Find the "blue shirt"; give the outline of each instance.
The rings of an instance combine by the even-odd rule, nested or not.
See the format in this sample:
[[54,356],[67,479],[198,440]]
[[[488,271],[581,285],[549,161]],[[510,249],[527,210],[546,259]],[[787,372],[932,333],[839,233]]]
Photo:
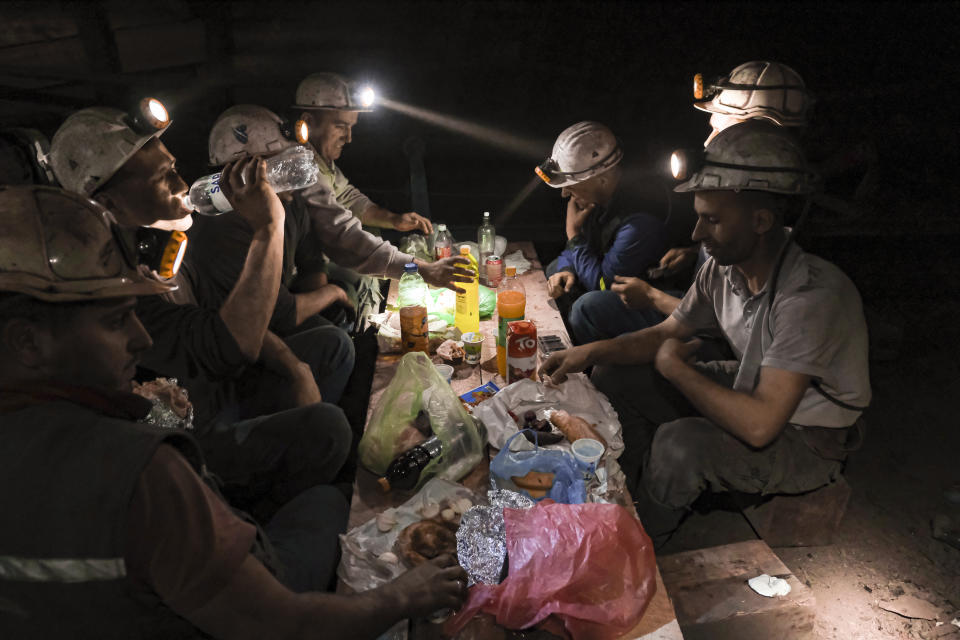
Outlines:
[[558,271],[564,270],[573,272],[582,286],[588,290],[607,289],[613,282],[616,275],[646,278],[646,270],[657,265],[668,248],[668,235],[664,224],[653,215],[638,213],[626,217],[617,228],[604,252],[598,253],[588,242],[575,238],[569,242],[567,248],[560,254],[557,264]]

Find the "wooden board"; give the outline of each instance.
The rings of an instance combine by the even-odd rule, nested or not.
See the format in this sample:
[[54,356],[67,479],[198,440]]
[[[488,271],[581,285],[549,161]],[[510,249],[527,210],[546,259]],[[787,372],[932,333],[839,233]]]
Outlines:
[[[539,335],[551,333],[559,335],[571,344],[555,302],[547,296],[546,279],[531,242],[509,244],[506,254],[520,249],[532,265],[531,270],[519,276],[526,289],[525,318],[535,320]],[[384,493],[377,484],[375,475],[361,468],[356,478],[348,528],[363,524],[387,508],[398,506],[410,498],[414,493],[398,491]],[[671,601],[658,569],[656,576],[657,591],[640,622],[624,639],[662,640],[683,639]],[[450,386],[460,395],[492,379],[501,389],[506,384],[496,371],[496,342],[497,322],[495,317],[481,321],[480,331],[485,335],[480,365],[461,364],[456,367]],[[457,636],[458,640],[554,639],[555,635],[540,631],[516,632],[497,626],[490,616],[482,614],[472,620]],[[395,374],[401,356],[393,354],[381,354],[377,360],[371,391],[368,418]],[[482,464],[459,482],[479,495],[484,495],[489,485],[489,464]],[[441,639],[441,626],[416,620],[411,626],[410,637],[416,640]],[[397,282],[392,280],[387,303],[393,303],[397,296]],[[624,495],[623,503],[632,507],[632,498]],[[441,362],[438,357],[433,356],[434,362]],[[342,584],[339,590],[347,590]]]
[[[798,580],[763,541],[755,540],[660,557],[658,562],[667,588],[673,599],[677,617],[685,638],[718,640],[752,638],[781,638],[800,639],[813,637],[815,599],[809,588]],[[792,590],[787,596],[770,598],[757,594],[747,585],[747,580],[764,573],[786,579]]]

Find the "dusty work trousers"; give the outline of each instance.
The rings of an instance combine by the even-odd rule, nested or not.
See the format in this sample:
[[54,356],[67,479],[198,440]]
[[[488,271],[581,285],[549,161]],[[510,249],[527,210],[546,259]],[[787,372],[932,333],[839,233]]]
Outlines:
[[338,535],[345,531],[349,509],[343,488],[334,484],[347,481],[339,475],[350,450],[352,431],[341,409],[331,404],[318,403],[230,424],[218,423],[213,430],[199,439],[209,468],[223,483],[223,494],[231,504],[251,514],[264,527],[282,565],[281,580],[294,591],[326,589],[333,576],[339,557]]
[[[842,461],[821,457],[808,443],[809,435],[789,424],[773,442],[762,448],[752,448],[697,413],[677,390],[648,366],[597,368],[592,381],[609,397],[621,420],[626,448],[622,460],[641,520],[655,542],[664,540],[679,524],[692,504],[704,491],[723,492],[732,491],[763,495],[775,493],[792,494],[814,490],[836,480],[842,469]],[[738,364],[735,360],[697,363],[698,370],[720,384],[732,387]],[[846,436],[846,430],[839,430],[837,436]]]

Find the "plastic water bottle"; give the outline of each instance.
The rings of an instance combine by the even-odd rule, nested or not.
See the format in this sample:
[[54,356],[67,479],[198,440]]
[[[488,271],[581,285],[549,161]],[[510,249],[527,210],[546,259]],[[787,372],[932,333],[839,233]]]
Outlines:
[[401,342],[403,353],[414,351],[428,352],[428,341],[427,285],[418,272],[418,266],[414,263],[407,263],[404,268],[404,273],[400,280],[399,285],[398,305],[400,309]]
[[456,294],[455,316],[455,325],[462,333],[479,332],[479,299],[477,262],[471,253],[468,245],[460,245],[460,256],[468,260],[469,264],[463,267],[473,271],[474,275],[471,282],[456,282],[456,285],[465,292]]
[[495,229],[490,220],[490,212],[488,211],[483,213],[483,222],[479,228],[477,239],[479,258],[478,262],[480,281],[488,285],[486,273],[486,264],[487,258],[495,253],[495,242],[496,234]]
[[439,222],[436,226],[437,232],[434,244],[434,256],[437,261],[446,258],[453,256],[453,239],[445,224]]
[[[319,172],[313,152],[305,146],[296,145],[266,160],[267,180],[276,193],[302,189],[317,183]],[[199,213],[206,215],[218,215],[231,211],[232,207],[220,188],[220,172],[197,179],[190,188],[188,205],[194,208]]]

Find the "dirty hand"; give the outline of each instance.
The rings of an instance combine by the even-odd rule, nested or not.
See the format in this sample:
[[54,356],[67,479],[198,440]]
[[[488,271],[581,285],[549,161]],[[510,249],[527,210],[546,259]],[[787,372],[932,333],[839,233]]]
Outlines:
[[614,282],[609,289],[618,295],[626,307],[635,310],[643,310],[654,306],[653,295],[657,290],[641,278],[622,276],[615,276]]
[[409,213],[396,214],[394,220],[394,228],[398,231],[404,232],[414,230],[418,230],[426,235],[430,235],[433,231],[432,223],[426,218],[415,212],[407,212]]
[[301,362],[291,376],[289,389],[292,397],[292,407],[301,407],[322,402],[322,397],[315,380],[312,369],[308,364]]
[[568,200],[567,206],[566,221],[566,232],[569,240],[579,234],[585,222],[596,206],[595,203],[585,203],[572,196]]
[[671,248],[661,259],[659,266],[663,269],[665,275],[671,275],[680,271],[685,267],[696,260],[699,250],[699,245],[694,245],[690,247]]
[[592,364],[588,349],[584,346],[576,346],[551,354],[538,370],[538,378],[553,384],[558,385],[565,381],[567,373],[583,371]]
[[424,617],[442,609],[452,609],[457,610],[462,606],[467,594],[466,582],[467,578],[466,572],[456,563],[452,555],[444,554],[420,565],[401,575],[385,587],[395,591],[402,600],[404,615],[411,617]]
[[468,267],[469,263],[467,259],[458,255],[442,259],[431,263],[420,260],[414,260],[418,265],[419,271],[425,282],[433,286],[447,288],[458,293],[466,291],[456,286],[456,282],[470,282],[476,275],[472,269]]
[[279,226],[283,224],[284,214],[283,206],[273,189],[267,181],[265,160],[257,156],[248,156],[227,164],[221,173],[220,187],[234,209],[251,227],[254,231],[272,225]]
[[658,372],[667,377],[667,370],[678,364],[692,364],[695,354],[702,345],[702,340],[695,338],[685,341],[674,338],[669,338],[662,343],[657,352],[655,358],[655,366]]
[[558,298],[564,293],[570,291],[576,281],[576,277],[572,272],[566,271],[560,271],[551,275],[547,282],[548,288],[548,293],[551,298]]

